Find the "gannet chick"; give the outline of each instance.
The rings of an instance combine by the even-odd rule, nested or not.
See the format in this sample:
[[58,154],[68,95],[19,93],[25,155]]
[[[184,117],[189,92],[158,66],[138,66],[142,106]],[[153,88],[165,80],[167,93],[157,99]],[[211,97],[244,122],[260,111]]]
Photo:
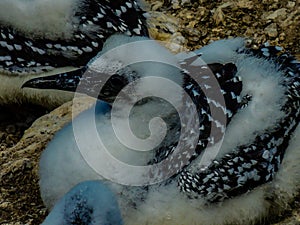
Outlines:
[[[127,84],[137,80],[137,86],[127,98],[130,104],[136,90],[150,91],[149,87],[160,89],[172,95],[172,100],[182,106],[182,118],[185,123],[180,123],[174,108],[162,101],[152,98],[137,103],[133,109],[132,126],[144,139],[150,131],[142,122],[149,122],[155,112],[165,120],[167,125],[167,134],[159,146],[151,152],[136,152],[121,143],[113,129],[113,114],[122,122],[127,116],[123,114],[126,103],[116,108],[105,102],[99,102],[96,107],[83,113],[70,124],[57,133],[43,153],[40,163],[40,183],[42,199],[49,208],[73,186],[84,180],[97,179],[111,180],[110,187],[116,193],[125,224],[250,224],[260,221],[272,213],[281,212],[300,188],[299,166],[299,116],[300,112],[299,73],[299,62],[286,53],[281,53],[279,48],[266,45],[256,51],[247,48],[243,39],[233,39],[218,41],[199,50],[192,54],[181,54],[177,56],[182,69],[174,67],[173,56],[155,44],[143,45],[148,51],[142,51],[138,48],[112,54],[108,61],[104,54],[119,44],[135,41],[142,43],[140,39],[115,36],[107,41],[107,49],[96,57],[105,57],[97,64],[89,63],[86,75],[81,71],[34,79],[24,84],[25,87],[66,89],[73,92],[80,81],[77,91],[112,102],[112,98]],[[139,167],[155,163],[166,162],[166,167],[157,173],[136,174],[132,171],[115,167],[111,169],[105,154],[107,148],[114,157],[128,164]],[[147,83],[147,79],[141,79],[152,75],[169,79],[183,88],[178,93],[163,83]],[[109,80],[104,87],[108,94],[98,92],[100,82],[104,83],[95,71],[117,75],[118,80]],[[207,165],[203,165],[202,161],[206,151],[220,143],[219,150]],[[155,182],[138,186],[136,181],[143,181],[144,177],[150,180],[168,174],[169,170],[175,173],[160,182]],[[222,104],[222,100],[213,98],[210,94],[216,91],[213,87],[212,79],[216,79],[226,107]],[[129,65],[131,61],[129,52],[133,53],[134,59],[143,59],[148,53],[152,62],[142,60]],[[180,133],[186,135],[182,143],[184,147],[179,154],[174,149],[180,141]],[[224,123],[213,116],[213,111],[221,111],[227,119]],[[189,95],[198,111],[194,111],[187,97],[182,97],[184,91]],[[194,124],[198,125],[199,135],[193,143],[197,129],[183,130],[190,127]],[[119,62],[114,64],[114,70],[105,66],[105,60],[110,63]],[[95,166],[97,162],[107,170],[100,170]],[[216,136],[209,134],[213,128],[218,131]],[[155,59],[166,64],[152,64]],[[105,148],[98,142],[99,136],[104,143]],[[223,139],[218,135],[225,132]],[[203,64],[200,59],[204,60],[208,65]],[[125,138],[129,137],[124,130]],[[195,115],[200,119],[196,122]],[[94,125],[98,132],[94,132]],[[209,67],[212,73],[207,72]],[[55,80],[61,81],[55,84]]]
[[98,181],[86,181],[81,183],[80,183],[74,187],[60,199],[53,209],[42,224],[43,225],[56,225],[69,224],[92,225],[119,225],[123,224],[119,209],[118,204],[114,195],[102,182]]
[[[24,0],[5,0],[0,2],[0,73],[1,77],[0,94],[0,104],[25,102],[27,101],[44,105],[57,106],[72,98],[72,95],[59,92],[42,92],[30,90],[20,90],[21,84],[28,80],[38,76],[45,76],[71,70],[83,66],[102,49],[103,44],[110,35],[117,33],[122,33],[128,35],[135,35],[148,36],[145,17],[143,12],[135,0],[108,1],[94,0],[34,0],[30,1]],[[54,72],[47,72],[54,70]]]

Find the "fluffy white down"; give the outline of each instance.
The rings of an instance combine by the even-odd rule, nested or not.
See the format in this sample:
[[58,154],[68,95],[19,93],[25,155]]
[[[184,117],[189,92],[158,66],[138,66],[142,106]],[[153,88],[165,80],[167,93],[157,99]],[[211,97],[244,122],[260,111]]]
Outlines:
[[244,46],[245,42],[245,38],[235,38],[231,39],[225,39],[213,42],[210,44],[200,49],[195,51],[196,55],[202,53],[201,59],[205,61],[204,62],[208,64],[213,63],[223,63],[234,62],[238,57],[236,50]]
[[60,225],[70,223],[65,221],[67,217],[71,222],[75,218],[76,212],[78,217],[78,211],[83,207],[85,211],[91,210],[90,218],[84,213],[80,214],[82,222],[86,224],[97,225],[112,224],[117,225],[121,225],[122,221],[117,202],[112,192],[102,182],[98,181],[86,181],[79,184],[74,187],[56,204],[54,208],[41,225]]
[[257,132],[273,127],[284,114],[280,109],[286,103],[286,97],[284,93],[287,88],[280,85],[282,78],[282,72],[278,71],[275,65],[272,61],[269,61],[243,54],[238,54],[236,50],[244,47],[245,40],[242,38],[235,38],[233,39],[229,39],[217,41],[196,51],[197,54],[202,53],[201,59],[207,64],[216,62],[223,63],[234,63],[237,68],[237,76],[242,77],[243,87],[242,96],[248,94],[253,96],[251,101],[249,103],[248,107],[236,114],[226,130],[222,147],[219,153],[218,157],[221,157],[225,154],[233,150],[236,146],[248,143],[253,141]]
[[45,37],[53,39],[61,38],[62,37],[67,38],[71,37],[74,24],[78,23],[77,19],[73,16],[76,8],[80,7],[80,0],[0,0],[0,20],[2,24],[9,25],[15,28],[21,32],[27,35],[35,37]]
[[[260,60],[256,58],[250,57],[249,58],[237,60],[238,76],[241,76],[243,81],[243,88],[242,95],[249,94],[253,96],[247,108],[243,109],[236,115],[227,128],[225,133],[224,142],[222,143],[221,156],[231,151],[234,147],[254,140],[257,132],[274,127],[284,115],[284,112],[280,111],[286,100],[284,93],[287,89],[280,84],[282,78],[281,73],[277,71],[275,67],[271,62]],[[239,131],[243,130],[243,132]]]

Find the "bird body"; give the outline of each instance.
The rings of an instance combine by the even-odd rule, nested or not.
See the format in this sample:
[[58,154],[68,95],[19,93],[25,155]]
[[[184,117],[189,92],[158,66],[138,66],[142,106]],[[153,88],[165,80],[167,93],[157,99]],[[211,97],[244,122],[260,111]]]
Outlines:
[[[286,208],[286,202],[291,201],[299,189],[299,118],[300,114],[299,81],[299,62],[289,55],[280,53],[280,50],[266,45],[257,51],[248,49],[242,39],[230,39],[216,42],[201,49],[192,54],[181,54],[177,56],[182,68],[176,67],[174,63],[160,63],[173,62],[174,58],[166,53],[164,49],[152,47],[154,43],[148,45],[147,51],[132,51],[134,56],[146,54],[154,54],[157,63],[145,61],[121,64],[114,72],[120,75],[124,82],[109,82],[108,90],[115,88],[122,88],[132,81],[136,81],[136,85],[127,96],[127,100],[116,106],[100,101],[95,107],[83,113],[56,134],[43,153],[40,162],[40,184],[42,197],[47,207],[51,208],[71,187],[84,180],[107,180],[108,185],[117,197],[125,224],[250,224],[260,221],[272,213],[276,214]],[[163,134],[152,132],[162,124],[150,119],[157,115],[165,120],[167,131],[165,138],[161,144],[154,147],[154,151],[138,152],[131,148],[131,144],[138,143],[137,139],[132,139],[126,127],[126,106],[133,100],[139,100],[140,92],[149,97],[151,87],[156,88],[154,94],[161,93],[171,93],[174,109],[164,101],[154,98],[139,102],[133,108],[130,127],[134,128],[132,132],[141,138],[154,137],[154,142]],[[130,54],[122,54],[122,48],[117,48],[118,54],[112,54],[110,60],[89,65],[88,77],[79,73],[76,80],[70,78],[77,73],[57,75],[57,79],[66,78],[66,83],[89,83],[93,74],[97,77],[96,70],[107,73],[105,62],[126,61],[130,62]],[[52,82],[55,76],[36,78],[25,83],[24,87],[47,88],[47,80]],[[154,162],[158,164],[163,161],[167,166],[160,170],[151,169],[135,174],[137,168],[146,168]],[[214,96],[213,80],[217,81],[223,100]],[[102,93],[95,94],[93,88],[78,89],[97,98],[103,98]],[[114,119],[121,123],[120,128],[125,138],[120,138],[114,129]],[[207,151],[211,152],[219,145],[217,154],[206,160],[207,164],[202,163]],[[178,153],[175,147],[181,143],[177,139],[181,134],[186,135],[183,141],[183,151]],[[178,91],[162,82],[167,78],[183,89]],[[159,81],[143,79],[154,74],[163,78]],[[188,93],[197,110],[194,112],[188,97],[183,97],[183,91]],[[175,112],[177,104],[181,104],[180,123]],[[127,39],[116,35],[114,43],[120,43]],[[213,111],[222,112],[213,118]],[[106,149],[111,153],[112,157],[108,159]],[[138,37],[137,45],[143,42]],[[209,134],[213,128],[217,133]],[[164,56],[172,58],[163,61]],[[49,88],[57,88],[50,83]],[[192,79],[199,81],[198,86]],[[115,164],[119,160],[125,163]],[[199,128],[199,135],[194,135]],[[111,158],[119,159],[110,162]],[[101,59],[101,52],[97,57]],[[121,70],[125,66],[128,70]],[[192,128],[195,123],[197,129]],[[201,58],[208,64],[204,64]],[[192,116],[198,116],[198,120]],[[149,179],[149,183],[143,181]],[[209,67],[212,72],[208,73]]]
[[49,92],[45,95],[38,92],[24,91],[20,89],[21,83],[29,79],[40,76],[45,76],[54,73],[65,72],[85,66],[102,48],[104,42],[111,35],[117,33],[122,33],[128,35],[135,35],[148,36],[145,18],[142,11],[135,0],[126,1],[122,0],[114,1],[88,0],[57,0],[53,1],[47,0],[18,0],[6,1],[0,1],[0,74],[2,82],[0,88],[0,104],[25,102],[27,101],[34,102],[51,107],[59,105],[67,100],[71,100],[71,94],[67,97],[63,94],[59,92],[54,93]]

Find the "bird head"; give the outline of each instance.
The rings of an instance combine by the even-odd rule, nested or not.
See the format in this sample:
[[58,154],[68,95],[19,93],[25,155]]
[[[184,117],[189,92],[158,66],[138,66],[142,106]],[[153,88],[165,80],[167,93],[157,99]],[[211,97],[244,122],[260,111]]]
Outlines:
[[[115,100],[120,91],[128,85],[133,84],[127,88],[127,92],[122,96],[139,99],[142,96],[135,96],[133,92],[146,96],[151,96],[158,93],[162,95],[174,95],[175,91],[175,85],[182,86],[183,78],[181,71],[177,66],[175,57],[157,42],[144,37],[130,37],[123,35],[112,35],[105,43],[101,52],[89,62],[86,66],[69,72],[43,77],[38,77],[25,82],[22,87],[25,88],[48,89],[54,89],[82,93],[84,93],[91,96],[111,103]],[[165,85],[171,81],[174,85]]]

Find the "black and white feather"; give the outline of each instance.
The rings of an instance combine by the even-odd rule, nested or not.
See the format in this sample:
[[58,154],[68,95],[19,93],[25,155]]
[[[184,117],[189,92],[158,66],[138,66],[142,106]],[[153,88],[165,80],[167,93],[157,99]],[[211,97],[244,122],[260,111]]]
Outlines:
[[123,33],[129,35],[148,36],[148,32],[145,23],[145,18],[142,11],[135,0],[102,1],[98,0],[78,0],[56,1],[45,0],[39,1],[25,1],[18,0],[6,1],[0,3],[1,10],[0,23],[0,65],[3,70],[7,70],[14,73],[33,72],[41,72],[53,68],[69,66],[79,67],[84,65],[102,49],[103,44],[108,37],[115,33]]
[[[228,124],[227,129],[221,149],[220,159],[213,162],[213,164],[202,172],[192,173],[188,170],[184,171],[179,179],[179,185],[182,190],[194,196],[200,195],[205,196],[210,201],[218,201],[245,193],[260,185],[268,182],[272,180],[279,169],[290,140],[300,121],[299,76],[299,61],[287,53],[281,53],[282,48],[278,47],[270,46],[266,43],[258,50],[253,50],[242,47],[237,48],[234,56],[233,54],[231,59],[225,59],[225,62],[234,62],[236,66],[236,79],[242,86],[230,82],[231,90],[238,90],[233,87],[240,88],[241,93],[233,92],[229,93],[224,89],[224,93],[230,94],[231,98],[229,102],[230,107],[235,106],[238,111],[237,118],[233,117],[233,122]],[[226,45],[236,44],[239,40],[220,41],[197,51],[197,54],[201,56],[205,62],[209,63],[213,48],[218,48],[226,54]],[[217,57],[214,61],[223,61],[221,57]],[[232,117],[237,111],[230,110]],[[240,104],[247,98],[246,104]]]

